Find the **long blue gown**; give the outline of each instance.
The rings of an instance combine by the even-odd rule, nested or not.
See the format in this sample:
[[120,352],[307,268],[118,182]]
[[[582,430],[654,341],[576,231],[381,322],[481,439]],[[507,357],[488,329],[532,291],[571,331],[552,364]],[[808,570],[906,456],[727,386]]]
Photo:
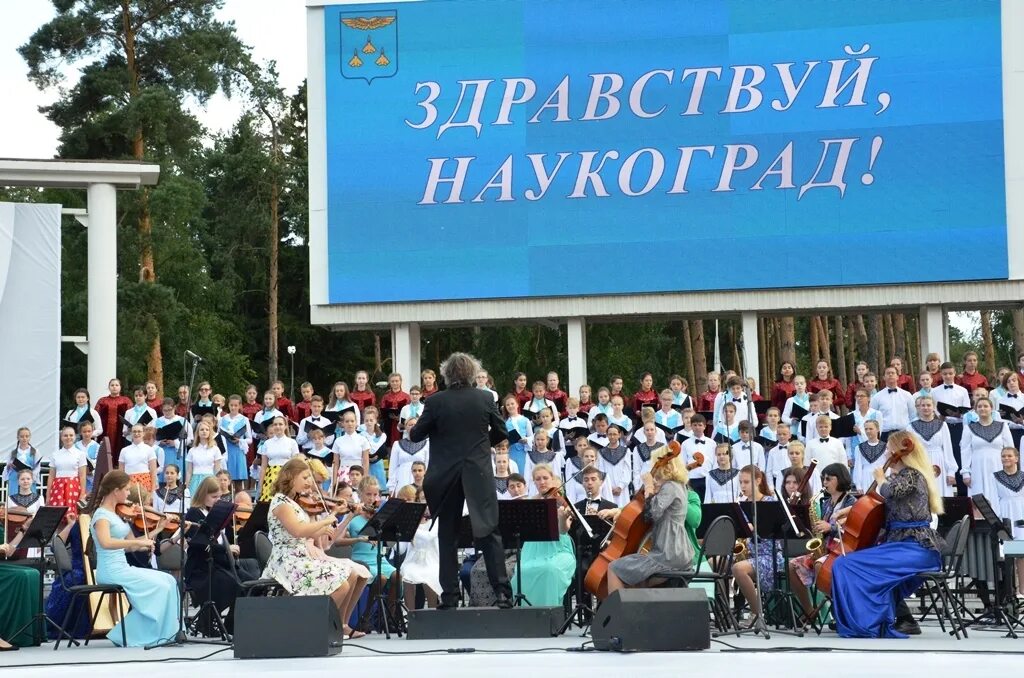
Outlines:
[[123,587],[131,604],[131,612],[107,634],[107,638],[117,645],[121,642],[121,624],[125,623],[127,645],[133,647],[149,645],[172,638],[178,631],[178,607],[179,601],[177,584],[170,574],[160,571],[128,566],[124,549],[103,549],[96,536],[95,527],[98,520],[107,520],[110,526],[110,536],[116,539],[132,538],[128,524],[115,514],[101,507],[95,511],[90,529],[96,553],[96,582],[103,584],[117,584]]
[[[556,607],[562,605],[564,595],[574,575],[576,564],[575,554],[572,541],[567,534],[561,534],[559,540],[540,542],[532,541],[524,543],[520,555],[520,566],[522,570],[522,592],[533,607]],[[510,582],[515,590],[517,578],[514,574]]]

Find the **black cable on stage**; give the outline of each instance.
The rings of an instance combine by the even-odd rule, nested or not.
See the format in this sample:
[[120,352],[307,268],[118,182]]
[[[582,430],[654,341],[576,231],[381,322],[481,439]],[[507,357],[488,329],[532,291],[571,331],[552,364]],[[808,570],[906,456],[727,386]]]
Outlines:
[[186,662],[192,662],[204,660],[231,649],[231,647],[225,647],[198,657],[167,657],[156,659],[116,660],[85,662],[81,661],[67,662],[55,662],[28,664],[13,664],[2,666],[5,671],[18,669],[33,668],[46,668],[58,666],[92,666],[126,664],[140,664]]

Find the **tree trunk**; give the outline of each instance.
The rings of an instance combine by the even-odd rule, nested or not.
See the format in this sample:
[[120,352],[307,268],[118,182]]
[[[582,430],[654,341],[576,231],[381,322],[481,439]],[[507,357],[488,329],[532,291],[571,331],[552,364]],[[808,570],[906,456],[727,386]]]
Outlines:
[[690,394],[696,394],[696,377],[694,363],[694,353],[690,321],[684,319],[682,322],[683,336],[683,340],[685,347],[685,369],[687,380],[690,385]]
[[741,360],[737,338],[738,334],[737,321],[728,321],[729,325],[728,333],[729,341],[732,351],[732,369],[743,377],[752,376],[746,373],[749,367]]
[[[1018,356],[1024,354],[1024,308],[1015,308],[1011,310],[1013,331],[1013,356],[1016,361]],[[1014,366],[1019,370],[1019,365]]]
[[919,350],[915,341],[915,336],[914,329],[915,319],[912,314],[905,322],[904,330],[906,351],[905,361],[906,365],[906,371],[914,376],[916,384],[917,373],[924,368],[923,361],[920,361]]
[[[374,332],[374,378],[382,373],[384,364],[382,352],[381,336],[379,332]],[[370,388],[374,386],[371,381]]]
[[884,370],[889,364],[895,353],[895,342],[892,317],[892,314],[884,314],[883,318],[884,338],[884,346],[883,365],[880,369]]
[[816,316],[810,316],[808,323],[810,346],[810,372],[813,376],[817,364],[820,359],[820,337],[817,330]]
[[831,365],[835,364],[832,360],[832,356],[830,332],[828,317],[827,315],[819,315],[820,348],[823,358]]
[[788,361],[796,367],[795,336],[795,324],[793,316],[784,316],[781,320],[780,335],[780,348],[779,363]]
[[847,316],[845,320],[846,332],[848,338],[847,365],[847,374],[850,379],[856,379],[856,373],[857,350],[856,327],[854,317]]
[[876,313],[869,316],[869,341],[867,345],[868,349],[867,355],[869,364],[873,373],[877,375],[879,383],[882,384],[882,364],[884,352],[884,338],[882,316]]
[[[141,188],[137,226],[140,246],[139,259],[139,282],[150,284],[156,282],[155,263],[152,242],[152,223],[149,205],[149,188]],[[126,64],[129,80],[129,98],[133,101],[139,97],[139,73],[137,64],[135,28],[132,24],[129,0],[122,0],[121,6]],[[159,325],[153,317],[151,325],[152,329],[152,341],[147,357],[147,377],[156,384],[158,392],[164,393],[161,338]],[[136,127],[132,134],[132,143],[133,157],[137,162],[145,159],[145,141],[141,127]]]
[[891,315],[892,320],[894,337],[894,355],[900,357],[904,364],[904,372],[910,372],[914,369],[908,361],[906,337],[906,321],[904,313],[895,313]]
[[982,310],[980,314],[981,318],[981,325],[983,344],[983,365],[985,370],[985,374],[991,377],[996,374],[995,359],[995,353],[992,328],[992,320],[991,311],[986,310]]
[[837,377],[842,384],[848,384],[848,378],[843,319],[841,315],[837,315],[834,322],[835,336]]
[[691,350],[693,359],[694,371],[694,393],[699,394],[706,390],[707,386],[707,363],[705,342],[704,338],[703,321],[699,319],[690,321],[690,332],[692,337]]
[[279,185],[276,175],[271,182],[270,205],[269,262],[268,309],[268,369],[270,384],[278,379],[279,331],[278,301],[279,297],[279,248],[280,244],[279,229]]
[[759,388],[759,392],[764,396],[767,392],[765,389],[770,380],[769,357],[770,349],[769,351],[770,341],[769,332],[770,320],[759,316],[758,321],[759,335],[758,346],[758,350],[759,374],[757,380]]

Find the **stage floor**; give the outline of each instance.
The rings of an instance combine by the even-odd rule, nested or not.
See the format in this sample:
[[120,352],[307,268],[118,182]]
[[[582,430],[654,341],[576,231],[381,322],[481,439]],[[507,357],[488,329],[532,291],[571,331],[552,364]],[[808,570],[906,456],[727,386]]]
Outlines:
[[[535,670],[562,676],[592,675],[612,669],[616,675],[644,673],[645,677],[692,675],[724,675],[791,676],[798,670],[826,671],[830,677],[858,673],[886,676],[1008,675],[1019,670],[1024,642],[1003,637],[1006,631],[972,630],[968,639],[958,641],[941,632],[937,625],[925,624],[923,635],[905,640],[846,640],[829,633],[799,638],[773,634],[771,638],[729,636],[713,642],[710,651],[686,653],[647,653],[569,652],[587,642],[576,628],[560,638],[444,641],[412,641],[375,635],[348,643],[335,657],[279,660],[233,660],[231,648],[207,657],[220,648],[201,645],[156,650],[118,649],[106,641],[92,641],[91,646],[53,651],[53,644],[0,654],[0,675],[21,677],[26,676],[90,676],[129,669],[148,678],[179,678],[182,674],[199,675],[294,676],[313,671],[345,671],[347,675],[409,676],[417,678],[468,676],[536,675]],[[449,653],[454,648],[473,648],[475,652]]]

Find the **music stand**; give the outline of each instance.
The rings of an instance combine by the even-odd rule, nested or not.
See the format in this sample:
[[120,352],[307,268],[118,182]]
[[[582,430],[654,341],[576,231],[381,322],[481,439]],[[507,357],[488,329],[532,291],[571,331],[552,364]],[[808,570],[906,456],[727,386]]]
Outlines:
[[[998,567],[1000,551],[1000,541],[1013,541],[1012,530],[996,513],[987,498],[982,494],[978,494],[971,497],[973,503],[990,529],[990,546],[994,568]],[[1024,622],[1014,615],[1007,612],[1004,608],[1001,573],[995,570],[993,580],[995,604],[993,608],[993,615],[996,621],[1005,624],[1008,632],[1006,637],[1017,639],[1017,635],[1013,630],[1016,625],[1024,628]]]
[[612,530],[612,526],[596,515],[583,515],[574,504],[566,500],[566,503],[572,512],[574,520],[570,533],[575,545],[576,562],[575,573],[575,588],[576,604],[554,635],[562,635],[569,629],[572,624],[574,617],[578,618],[578,626],[584,628],[588,618],[592,619],[595,611],[584,599],[584,571],[582,567],[583,550],[583,542],[586,540],[588,554],[594,542],[596,535],[601,534],[601,544],[605,541]]
[[[764,502],[758,507],[759,515],[757,530],[759,537],[774,541],[774,550],[783,547],[784,561],[788,562],[788,556],[784,547],[786,540],[809,536],[811,531],[810,526],[809,504],[790,505],[784,502]],[[803,633],[795,613],[793,593],[789,591],[783,593],[774,587],[771,591],[761,592],[763,613],[766,619],[770,611],[777,611],[780,605],[788,605],[794,635],[802,637]],[[773,550],[772,568],[776,581],[781,573],[776,570],[776,554]],[[776,632],[789,634],[791,632],[780,630],[776,622]],[[743,506],[752,508],[749,502]]]
[[257,558],[255,546],[255,536],[257,532],[269,532],[269,502],[256,502],[249,518],[243,527],[238,530],[236,541],[240,550],[239,558]]
[[[357,535],[377,542],[376,563],[378,581],[374,582],[375,591],[360,621],[360,625],[366,623],[375,609],[383,610],[382,620],[386,638],[390,639],[391,627],[400,638],[403,633],[402,624],[388,605],[385,587],[378,584],[383,562],[383,550],[387,543],[403,541],[411,542],[420,524],[426,505],[402,500],[397,498],[391,498],[386,501],[368,521]],[[396,600],[401,598],[400,594],[396,596]]]
[[192,618],[194,624],[201,620],[205,612],[209,614],[213,627],[218,631],[222,641],[227,641],[229,637],[213,597],[213,565],[214,561],[212,547],[216,542],[217,538],[230,523],[237,505],[229,501],[218,501],[209,511],[204,521],[193,530],[190,540],[190,546],[205,547],[207,552],[207,587],[206,598]]
[[513,602],[513,606],[532,605],[522,592],[521,581],[521,552],[523,543],[527,541],[555,541],[560,538],[556,502],[548,499],[527,499],[523,500],[499,502],[499,527],[504,545],[511,544],[515,553],[516,571],[516,593]]
[[943,498],[944,513],[938,516],[938,526],[941,531],[947,531],[964,517],[968,517],[970,526],[973,527],[975,523],[974,510],[974,505],[971,497],[967,496],[952,496]]
[[749,521],[741,509],[739,503],[716,503],[712,504],[703,504],[701,522],[697,529],[697,535],[699,539],[703,539],[708,528],[715,519],[721,516],[729,517],[735,525],[737,538],[752,538],[753,534],[748,526]]
[[[25,549],[32,548],[44,549],[51,541],[63,522],[65,515],[69,509],[63,506],[43,506],[38,509],[21,540],[20,547]],[[40,624],[41,628],[37,628],[37,632],[41,632],[38,636],[41,642],[46,639],[46,623],[61,631],[62,627],[46,615],[44,604],[44,576],[46,568],[46,557],[40,557],[35,564],[39,572],[38,609],[30,621],[25,624],[10,636],[13,640],[32,625]]]

